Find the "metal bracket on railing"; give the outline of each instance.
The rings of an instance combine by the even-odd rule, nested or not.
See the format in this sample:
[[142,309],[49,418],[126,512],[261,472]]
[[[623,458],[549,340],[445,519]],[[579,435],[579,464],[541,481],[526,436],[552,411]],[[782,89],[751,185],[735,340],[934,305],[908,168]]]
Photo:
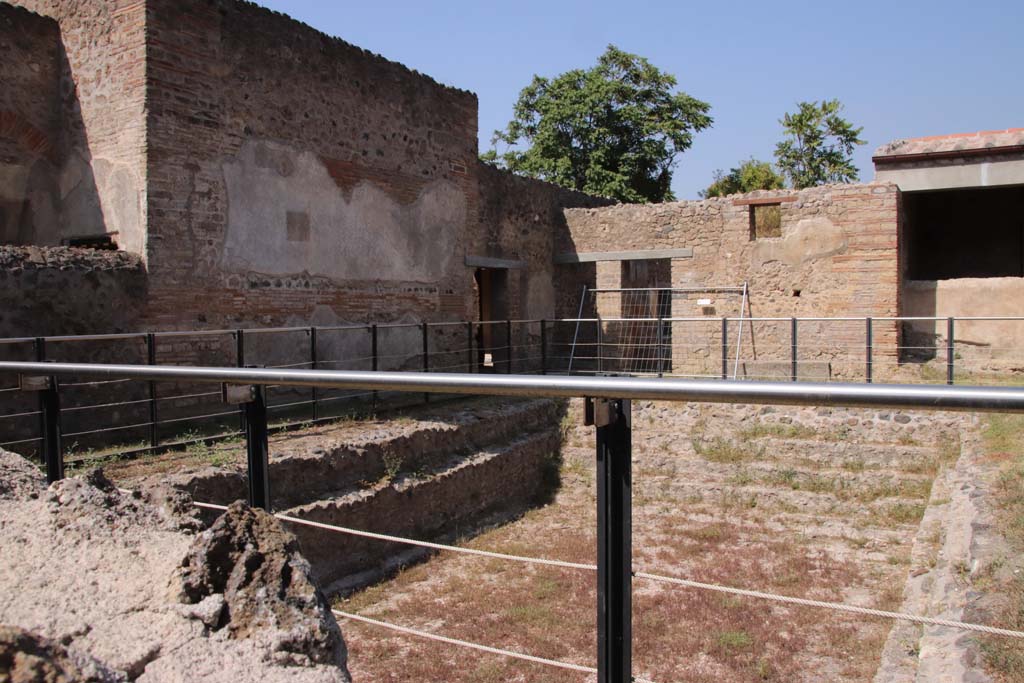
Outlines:
[[223,402],[231,405],[239,405],[248,403],[256,400],[256,391],[257,387],[254,385],[244,385],[223,383],[222,386],[222,398]]
[[53,376],[31,375],[25,375],[23,374],[19,376],[19,387],[21,391],[25,391],[36,392],[43,391],[53,388],[54,380]]
[[620,411],[620,405],[623,401],[610,399],[596,398],[586,398],[584,408],[584,426],[604,427],[615,423],[621,414],[625,421],[627,427],[631,426],[631,410],[625,409]]

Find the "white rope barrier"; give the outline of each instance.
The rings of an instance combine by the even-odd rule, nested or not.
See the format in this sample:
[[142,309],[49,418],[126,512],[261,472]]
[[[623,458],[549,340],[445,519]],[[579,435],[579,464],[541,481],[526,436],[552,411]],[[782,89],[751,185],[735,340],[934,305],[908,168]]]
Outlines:
[[[634,570],[633,577],[672,584],[681,586],[785,603],[923,624],[948,627],[1016,638],[1024,638],[1024,632],[971,623],[875,609],[833,602],[821,601],[706,583]],[[597,571],[597,565],[499,553],[443,544],[433,543],[364,531],[302,519],[275,513],[275,517],[289,522],[362,537],[472,555],[532,564],[590,571]],[[197,507],[226,511],[226,506],[195,502]]]
[[[596,565],[540,558],[520,556],[416,540],[365,531],[298,518],[278,513],[273,516],[282,520],[297,524],[378,540],[405,544],[437,550],[448,551],[491,558],[525,563],[576,569],[596,571]],[[197,507],[219,510],[226,510],[226,506],[195,502]]]
[[495,648],[470,642],[438,635],[424,631],[396,625],[359,615],[338,610],[331,610],[335,615],[347,619],[365,623],[402,633],[449,644],[468,648],[484,652],[536,663],[589,674],[597,673],[597,668],[548,659],[513,651]]
[[700,589],[797,605],[821,608],[844,612],[911,622],[926,625],[942,626],[965,630],[1017,638],[1024,638],[1024,632],[950,620],[887,611],[838,603],[799,598],[705,583],[643,572],[634,572],[634,577]]

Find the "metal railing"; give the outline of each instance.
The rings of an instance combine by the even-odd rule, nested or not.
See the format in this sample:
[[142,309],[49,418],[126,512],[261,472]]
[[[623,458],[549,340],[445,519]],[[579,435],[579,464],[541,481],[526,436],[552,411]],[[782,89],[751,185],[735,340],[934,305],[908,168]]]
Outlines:
[[[1024,384],[1024,356],[1017,341],[1024,338],[1024,317],[702,317],[606,318],[434,322],[182,331],[0,339],[0,361],[133,362],[155,364],[348,370],[418,370],[432,373],[622,375],[763,380],[925,383]],[[69,381],[64,384],[62,409],[66,441],[82,449],[101,449],[116,457],[129,457],[242,434],[242,410],[222,406],[219,394],[182,380],[152,380],[123,392],[117,381]],[[430,400],[430,391],[415,395],[388,391],[282,387],[268,387],[265,401],[273,429],[323,422],[354,414],[374,413]],[[0,446],[31,454],[43,441],[40,404],[26,402],[16,387],[0,385]]]
[[596,427],[597,511],[597,670],[599,683],[625,683],[632,680],[632,474],[631,399],[699,402],[1006,412],[1024,413],[1024,389],[993,387],[933,387],[904,385],[710,381],[671,379],[610,377],[491,376],[464,374],[436,375],[419,372],[353,372],[314,370],[152,366],[24,362],[0,362],[0,374],[18,374],[20,391],[40,392],[44,430],[44,456],[48,480],[54,481],[64,476],[60,426],[60,378],[70,376],[147,382],[177,380],[220,384],[223,401],[241,404],[246,421],[249,503],[270,510],[272,506],[267,434],[266,387],[278,385],[338,389],[566,398],[587,397],[586,423]]

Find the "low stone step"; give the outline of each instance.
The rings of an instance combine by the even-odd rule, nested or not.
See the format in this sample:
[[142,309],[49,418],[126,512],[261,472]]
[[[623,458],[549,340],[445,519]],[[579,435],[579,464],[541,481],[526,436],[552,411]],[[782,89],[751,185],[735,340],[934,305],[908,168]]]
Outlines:
[[[481,521],[499,515],[508,516],[545,500],[552,495],[557,485],[557,455],[560,445],[560,432],[555,428],[529,433],[502,446],[451,459],[443,467],[427,473],[402,475],[385,484],[330,496],[286,510],[288,515],[334,525],[428,541],[452,539],[478,528]],[[299,539],[303,553],[310,561],[318,580],[330,590],[344,584],[347,577],[360,573],[368,581],[389,571],[389,559],[407,552],[411,546],[358,537],[293,523],[290,527]]]
[[[404,417],[372,423],[342,423],[276,437],[270,444],[270,483],[272,506],[279,510],[315,500],[335,492],[371,488],[378,482],[406,473],[429,472],[445,466],[452,458],[485,449],[490,444],[507,442],[520,435],[557,429],[564,411],[563,402],[544,399],[482,399],[420,412],[415,418]],[[244,446],[240,445],[228,464],[160,478],[203,502],[224,504],[246,497]]]

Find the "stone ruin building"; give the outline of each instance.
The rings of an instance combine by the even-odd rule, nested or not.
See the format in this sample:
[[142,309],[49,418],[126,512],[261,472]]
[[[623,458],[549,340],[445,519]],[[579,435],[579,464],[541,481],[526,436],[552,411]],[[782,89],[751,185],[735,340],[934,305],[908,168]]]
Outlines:
[[[0,243],[0,336],[400,321],[441,321],[624,315],[597,300],[580,309],[582,287],[749,288],[746,305],[735,293],[699,295],[660,314],[678,316],[873,316],[1019,313],[1024,269],[1024,129],[898,141],[877,150],[875,182],[628,207],[505,173],[478,162],[476,97],[266,9],[235,0],[178,3],[169,0],[24,0],[0,6]],[[903,331],[893,322],[876,326],[876,344],[895,347]],[[980,340],[1010,333],[998,327],[978,327]],[[942,334],[920,323],[911,332]]]

